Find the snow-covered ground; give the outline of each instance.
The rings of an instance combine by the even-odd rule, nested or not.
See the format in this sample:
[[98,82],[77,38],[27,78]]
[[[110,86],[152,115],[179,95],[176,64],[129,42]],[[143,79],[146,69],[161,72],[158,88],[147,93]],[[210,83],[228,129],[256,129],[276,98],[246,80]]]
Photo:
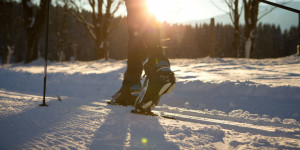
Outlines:
[[0,149],[300,149],[300,59],[297,55],[283,58],[255,60],[243,59],[214,59],[210,58],[196,59],[176,59],[170,60],[178,82],[175,90],[162,98],[155,111],[162,114],[173,115],[179,120],[173,120],[160,117],[143,116],[129,113],[132,107],[109,106],[105,103],[115,91],[120,87],[126,66],[126,61],[118,61],[114,60],[106,61],[80,62],[50,63],[48,67],[47,94],[47,103],[50,107],[38,107],[42,100],[43,78],[43,61],[39,60],[27,65],[21,64],[0,66]]

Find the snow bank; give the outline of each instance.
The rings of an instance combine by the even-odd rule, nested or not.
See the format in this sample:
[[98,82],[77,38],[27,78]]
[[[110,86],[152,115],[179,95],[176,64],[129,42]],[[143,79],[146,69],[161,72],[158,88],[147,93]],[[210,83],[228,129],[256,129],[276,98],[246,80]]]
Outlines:
[[[45,108],[38,107],[42,100],[43,78],[43,59],[26,65],[20,64],[0,66],[0,149],[96,149],[100,147],[104,149],[299,149],[300,122],[300,60],[298,56],[290,56],[285,58],[256,60],[248,59],[221,59],[215,58],[193,59],[172,59],[171,63],[177,79],[177,88],[168,95],[163,96],[159,104],[154,110],[164,114],[175,115],[179,120],[172,120],[159,117],[141,116],[128,113],[133,107],[108,106],[105,101],[118,90],[122,82],[123,74],[126,68],[126,62],[112,60],[108,61],[49,63],[47,85],[47,102],[50,106]],[[59,96],[63,101],[58,101]]]
[[[211,110],[219,110],[229,114],[231,116],[254,119],[258,116],[248,114],[250,112],[253,114],[261,114],[261,116],[266,115],[266,117],[270,119],[274,117],[285,118],[293,118],[300,121],[300,87],[288,86],[283,86],[271,87],[267,85],[263,85],[248,81],[244,82],[237,81],[237,82],[226,81],[219,83],[214,83],[198,81],[192,81],[190,82],[178,82],[175,90],[171,94],[167,95],[161,99],[161,105],[165,104],[171,106],[188,108],[202,110],[206,109]],[[213,111],[211,113],[217,113],[219,112]]]

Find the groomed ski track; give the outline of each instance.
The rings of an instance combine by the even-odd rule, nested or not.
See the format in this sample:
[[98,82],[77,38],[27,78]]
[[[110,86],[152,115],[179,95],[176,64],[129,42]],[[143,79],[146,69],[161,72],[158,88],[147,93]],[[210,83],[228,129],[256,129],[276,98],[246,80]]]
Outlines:
[[[144,116],[130,113],[133,107],[112,106],[106,105],[106,100],[119,88],[126,65],[125,61],[70,62],[62,63],[49,63],[47,91],[47,103],[50,107],[39,107],[42,97],[43,62],[37,61],[27,65],[20,64],[0,66],[0,149],[134,149],[253,149],[300,149],[300,119],[299,115],[300,79],[300,59],[296,55],[283,58],[260,60],[234,59],[214,59],[208,58],[192,60],[179,59],[171,60],[178,82],[177,87],[174,92],[164,96],[154,111],[159,114],[174,116],[177,120],[168,119],[161,117]],[[57,101],[59,96],[63,101]]]

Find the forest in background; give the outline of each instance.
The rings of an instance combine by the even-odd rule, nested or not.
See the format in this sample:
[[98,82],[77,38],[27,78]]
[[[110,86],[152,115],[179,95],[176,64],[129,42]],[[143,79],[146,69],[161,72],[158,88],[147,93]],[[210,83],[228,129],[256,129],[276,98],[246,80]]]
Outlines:
[[[98,58],[95,51],[96,47],[91,36],[82,24],[70,13],[69,9],[59,5],[55,6],[50,6],[49,44],[48,59],[54,61],[62,61],[77,60],[84,61],[97,60]],[[161,25],[161,36],[162,43],[165,48],[166,54],[169,58],[199,58],[209,56],[209,51],[211,47],[211,26],[208,24],[201,24],[194,27],[187,25],[170,24],[163,22]],[[3,64],[8,62],[15,63],[21,62],[25,60],[26,32],[22,3],[10,2],[6,2],[0,1],[0,38],[1,60]],[[298,40],[298,27],[292,27],[288,30],[282,31],[280,26],[265,24],[258,24],[256,32],[256,37],[255,48],[251,58],[273,58],[287,56],[296,53],[296,47]],[[115,28],[108,37],[108,43],[109,58],[114,59],[127,59],[127,35],[126,18],[114,18]],[[233,38],[234,27],[231,25],[215,24],[215,57],[233,57]],[[38,56],[43,58],[44,54],[45,33],[42,31],[38,46]],[[92,17],[91,12],[83,11],[80,13],[91,21]],[[244,27],[240,25],[240,30],[243,31]],[[240,38],[244,37],[241,34]],[[62,56],[62,50],[64,53]]]

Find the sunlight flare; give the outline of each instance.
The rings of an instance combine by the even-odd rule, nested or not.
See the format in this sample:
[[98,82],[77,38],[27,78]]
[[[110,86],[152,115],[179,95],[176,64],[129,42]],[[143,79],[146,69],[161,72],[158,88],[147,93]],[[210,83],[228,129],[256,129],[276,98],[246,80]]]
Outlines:
[[163,21],[171,22],[175,20],[177,15],[181,12],[183,5],[184,1],[178,0],[147,0],[147,4],[150,11],[150,12],[154,14],[158,20]]
[[209,0],[147,0],[147,4],[150,12],[156,16],[156,18],[160,21],[165,21],[169,23],[176,23],[194,20],[205,19],[209,18],[213,16],[222,14],[223,12],[218,11],[211,3]]
[[142,138],[141,141],[143,144],[147,144],[148,141],[147,138]]

